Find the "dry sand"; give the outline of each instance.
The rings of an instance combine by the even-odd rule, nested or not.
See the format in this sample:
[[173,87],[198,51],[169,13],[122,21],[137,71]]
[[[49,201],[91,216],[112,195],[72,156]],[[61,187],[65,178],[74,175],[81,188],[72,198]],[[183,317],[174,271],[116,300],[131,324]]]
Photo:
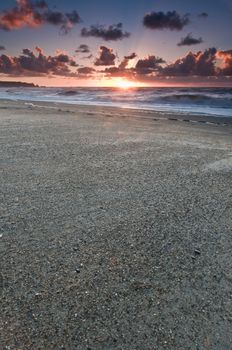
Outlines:
[[232,192],[232,127],[231,120],[211,118],[208,125],[205,118],[168,115],[149,112],[111,108],[58,105],[46,103],[26,104],[22,102],[0,101],[0,153],[1,179],[0,218],[1,276],[1,348],[7,350],[43,349],[108,350],[114,349],[137,350],[173,350],[232,350],[232,218],[231,214]]

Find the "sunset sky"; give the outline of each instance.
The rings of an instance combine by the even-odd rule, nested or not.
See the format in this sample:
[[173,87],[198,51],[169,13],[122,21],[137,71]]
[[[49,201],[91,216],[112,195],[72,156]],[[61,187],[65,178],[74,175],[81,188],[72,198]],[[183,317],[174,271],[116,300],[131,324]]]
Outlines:
[[40,85],[55,86],[75,86],[160,85],[227,85],[232,86],[232,0],[110,0],[45,0],[32,1],[28,0],[0,0],[0,80],[17,80],[36,83]]

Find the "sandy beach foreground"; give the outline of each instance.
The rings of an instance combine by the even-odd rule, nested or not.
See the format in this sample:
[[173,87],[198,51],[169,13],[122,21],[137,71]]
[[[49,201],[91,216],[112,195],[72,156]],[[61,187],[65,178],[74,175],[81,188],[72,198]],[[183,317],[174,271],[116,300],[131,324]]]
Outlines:
[[178,350],[230,350],[232,342],[232,221],[231,212],[232,192],[232,120],[157,114],[159,113],[112,108],[58,105],[54,104],[0,101],[0,136],[1,196],[0,200],[1,294],[1,319],[2,349],[75,349]]

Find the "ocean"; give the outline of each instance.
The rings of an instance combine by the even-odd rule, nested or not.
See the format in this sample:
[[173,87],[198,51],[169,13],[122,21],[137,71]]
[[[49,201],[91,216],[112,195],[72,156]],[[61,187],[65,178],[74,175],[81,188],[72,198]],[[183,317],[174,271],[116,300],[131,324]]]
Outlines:
[[113,88],[21,88],[6,88],[0,87],[0,99],[24,100],[35,101],[58,102],[73,104],[95,105],[106,106],[114,106],[126,108],[135,108],[170,113],[174,112],[178,113],[200,115],[224,117],[232,117],[232,88],[178,88],[172,87],[166,88],[158,88],[154,87],[144,88],[131,88],[127,89]]

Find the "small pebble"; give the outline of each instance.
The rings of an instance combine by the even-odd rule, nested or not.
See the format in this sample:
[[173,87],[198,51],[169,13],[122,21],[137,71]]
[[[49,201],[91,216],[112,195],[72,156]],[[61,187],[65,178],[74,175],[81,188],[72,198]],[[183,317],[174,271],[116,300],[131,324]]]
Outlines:
[[194,251],[195,255],[200,255],[201,254],[200,250],[196,249]]

